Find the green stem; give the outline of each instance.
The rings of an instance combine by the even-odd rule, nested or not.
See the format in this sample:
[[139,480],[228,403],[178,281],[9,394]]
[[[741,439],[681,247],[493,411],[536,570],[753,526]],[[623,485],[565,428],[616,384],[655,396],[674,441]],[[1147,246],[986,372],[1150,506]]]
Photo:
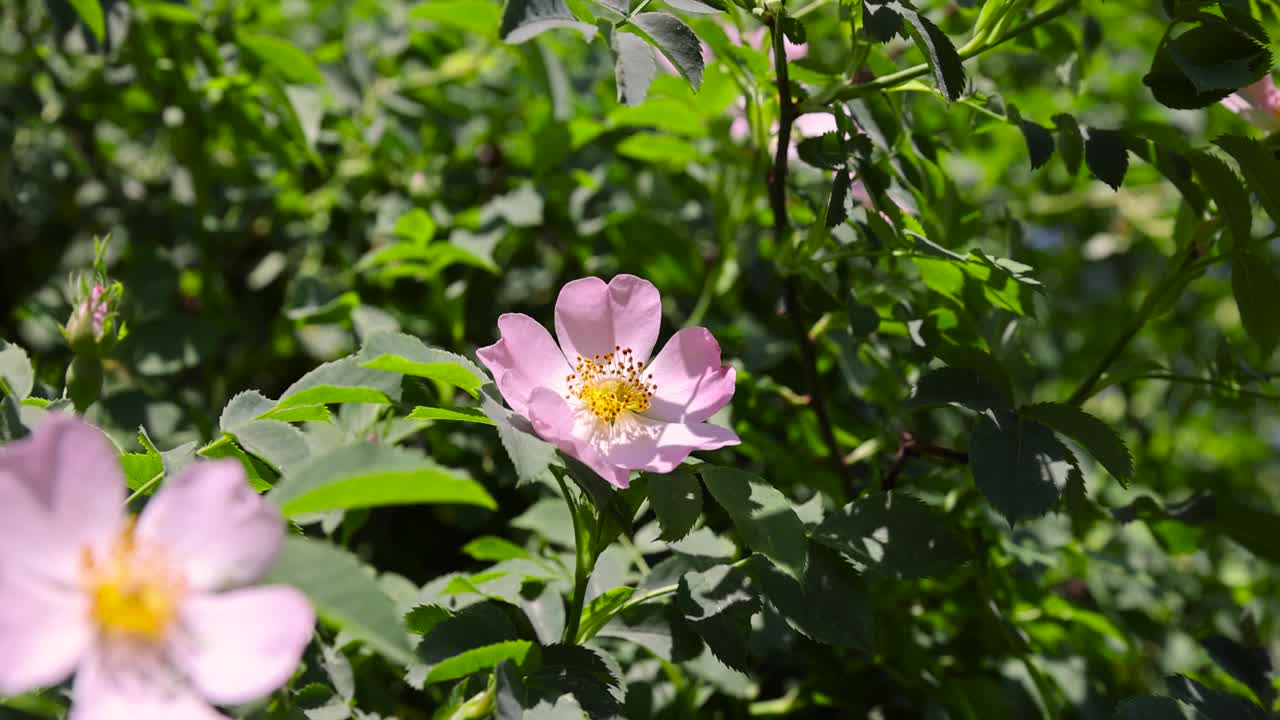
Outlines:
[[796,11],[787,14],[794,19],[798,19],[818,9],[824,5],[829,3],[831,0],[813,0],[813,1]]
[[1180,383],[1204,386],[1235,394],[1241,397],[1274,402],[1280,401],[1280,395],[1255,391],[1240,387],[1232,383],[1209,378],[1171,373],[1149,373],[1130,378],[1124,382],[1144,380],[1159,380],[1174,383]]
[[479,720],[492,714],[495,706],[495,687],[492,680],[489,687],[465,701],[450,717],[450,720]]
[[209,452],[230,444],[234,442],[230,435],[223,434],[222,436],[212,441],[198,450],[196,454],[203,457],[208,455]]
[[138,498],[159,484],[164,476],[164,471],[162,470],[140,486],[131,494],[126,499],[125,503],[126,507]]
[[[566,483],[560,474],[556,472],[556,478],[569,507],[575,538],[575,566],[574,585],[566,616],[566,622],[561,641],[566,644],[576,644],[578,640],[579,626],[584,605],[588,581],[598,555],[595,540],[600,534],[598,526],[594,534],[585,526],[580,517],[580,505],[574,500]],[[597,527],[600,519],[597,515]]]
[[[801,107],[801,112],[824,109],[827,104],[834,100],[849,100],[890,88],[930,72],[930,64],[922,63],[875,79],[866,83],[845,85],[822,93]],[[958,53],[962,60],[972,59],[1013,39],[1022,34],[1054,20],[1079,5],[1082,0],[1060,0],[1056,4],[992,39],[971,47],[966,47]]]

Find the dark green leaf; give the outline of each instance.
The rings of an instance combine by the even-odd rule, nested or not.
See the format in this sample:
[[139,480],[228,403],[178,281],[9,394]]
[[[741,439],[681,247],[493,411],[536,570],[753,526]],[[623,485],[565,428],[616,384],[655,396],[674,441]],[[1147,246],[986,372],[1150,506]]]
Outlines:
[[858,499],[830,514],[813,532],[812,539],[849,556],[859,568],[898,579],[918,578],[945,574],[968,559],[964,544],[950,527],[944,515],[911,495],[898,491],[873,493]]
[[804,138],[797,145],[797,153],[800,159],[806,163],[815,167],[827,169],[841,169],[845,167],[848,161],[848,154],[839,134],[834,132],[830,132],[819,136]]
[[1024,407],[1020,411],[1025,418],[1039,422],[1076,441],[1119,481],[1123,484],[1133,475],[1133,462],[1130,452],[1118,434],[1104,422],[1073,405],[1062,403],[1041,403]]
[[700,0],[664,0],[666,4],[677,10],[684,12],[698,14],[717,14],[726,11],[730,6],[723,0],[707,0],[704,2]]
[[1208,720],[1191,708],[1183,705],[1173,698],[1151,695],[1126,699],[1118,706],[1113,720]]
[[620,713],[622,709],[619,697],[613,692],[619,687],[619,681],[596,652],[584,646],[554,644],[543,648],[541,668],[529,674],[525,679],[530,701],[543,700],[553,702],[565,693],[571,694],[592,719],[610,718]]
[[784,494],[759,477],[740,470],[704,464],[697,467],[709,491],[727,512],[748,546],[769,558],[798,580],[803,577],[807,553],[804,527]]
[[514,664],[508,660],[498,664],[495,674],[494,720],[524,720],[525,716],[524,710],[527,700],[527,691]]
[[750,633],[750,617],[759,610],[759,600],[752,586],[751,576],[744,569],[728,565],[718,565],[704,572],[691,572],[681,578],[676,597],[677,607],[714,654],[723,662],[733,668],[744,670],[749,664],[749,646],[747,640]]
[[895,1],[886,4],[886,8],[892,8],[906,20],[906,27],[918,49],[924,54],[933,73],[935,81],[944,96],[953,101],[959,99],[966,89],[967,79],[961,58],[949,37],[929,19],[904,3]]
[[1127,144],[1124,135],[1119,131],[1094,128],[1088,128],[1085,146],[1085,160],[1090,170],[1097,178],[1116,190],[1120,187],[1128,168]]
[[876,8],[870,3],[863,3],[862,7],[864,31],[871,40],[878,43],[886,43],[890,41],[902,30],[902,16],[887,7]]
[[847,218],[846,202],[849,196],[851,185],[850,173],[846,168],[842,168],[835,173],[831,187],[826,213],[826,228],[833,228],[844,222]]
[[1280,286],[1280,279],[1271,267],[1269,258],[1252,252],[1237,252],[1232,255],[1232,288],[1244,328],[1252,340],[1257,343],[1265,357],[1269,357],[1280,340]]
[[1022,519],[1040,516],[1053,507],[1066,484],[1069,470],[1077,464],[1070,453],[1047,427],[1009,412],[988,412],[981,416],[970,443],[970,467],[977,487],[1011,525]]
[[1280,514],[1269,512],[1252,507],[1229,497],[1217,497],[1216,502],[1216,510],[1213,524],[1221,532],[1257,556],[1272,563],[1280,563],[1280,533],[1275,530],[1280,527]]
[[683,466],[669,473],[652,477],[649,484],[649,500],[658,518],[662,531],[662,540],[675,541],[687,535],[702,513],[702,490],[697,478],[691,470]]
[[1200,643],[1209,653],[1212,659],[1226,672],[1252,690],[1265,706],[1270,707],[1275,700],[1276,690],[1272,685],[1270,677],[1273,669],[1270,657],[1266,647],[1258,645],[1247,645],[1220,634],[1216,634],[1201,639]]
[[1166,679],[1171,695],[1175,698],[1193,707],[1208,720],[1265,720],[1267,713],[1260,707],[1246,699],[1230,693],[1209,688],[1190,678],[1182,675],[1177,675]]
[[1028,150],[1032,170],[1038,169],[1048,162],[1054,151],[1054,141],[1052,133],[1045,127],[1022,118],[1018,123]]
[[1238,88],[1249,84],[1263,77],[1271,67],[1271,56],[1265,45],[1249,32],[1224,19],[1204,13],[1198,13],[1199,24],[1184,32],[1166,37],[1155,53],[1150,72],[1142,79],[1160,103],[1172,108],[1193,109],[1205,107],[1222,99]]
[[689,83],[695,91],[701,86],[704,67],[701,44],[696,34],[681,20],[672,14],[663,12],[646,12],[632,16],[626,29],[633,29],[659,51],[663,53]]
[[1251,234],[1252,213],[1248,194],[1239,176],[1222,160],[1216,156],[1207,152],[1197,150],[1189,153],[1188,158],[1196,173],[1200,178],[1203,186],[1213,200],[1231,232],[1237,247],[1247,247],[1250,242]]
[[406,614],[405,619],[406,629],[413,633],[423,635],[430,633],[435,626],[453,616],[451,612],[437,605],[419,605]]
[[925,407],[953,403],[977,412],[990,409],[1003,410],[1011,408],[1011,400],[1002,389],[992,384],[981,374],[974,369],[948,366],[935,369],[922,376],[913,389],[911,400],[912,406]]
[[1254,139],[1231,135],[1224,135],[1213,141],[1236,160],[1250,190],[1257,195],[1261,204],[1273,221],[1280,225],[1280,162],[1271,149]]
[[571,28],[581,33],[587,41],[593,40],[597,27],[577,19],[564,0],[505,0],[499,28],[499,37],[504,41],[515,44],[522,43],[545,31],[556,28]]
[[1068,114],[1057,114],[1053,118],[1058,136],[1057,147],[1069,174],[1074,177],[1078,172],[1083,159],[1084,143],[1079,126],[1074,117]]

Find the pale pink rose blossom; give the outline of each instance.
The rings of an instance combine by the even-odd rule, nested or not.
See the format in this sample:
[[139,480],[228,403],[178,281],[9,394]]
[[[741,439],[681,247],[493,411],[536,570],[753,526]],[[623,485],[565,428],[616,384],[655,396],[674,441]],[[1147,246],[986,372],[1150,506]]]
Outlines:
[[1248,122],[1258,127],[1269,131],[1280,129],[1280,92],[1270,74],[1224,98],[1221,102],[1223,106],[1240,115]]
[[0,448],[0,695],[16,694],[60,683],[73,674],[71,720],[214,720],[224,717],[208,704],[233,705],[256,699],[282,686],[295,671],[313,630],[314,612],[303,593],[286,586],[242,587],[266,574],[285,536],[280,514],[249,487],[239,460],[198,461],[164,484],[136,519],[125,511],[125,481],[114,448],[98,430],[75,417],[52,414],[29,437]]
[[661,319],[660,293],[649,281],[622,273],[607,283],[595,276],[576,280],[562,287],[555,308],[556,337],[526,314],[503,314],[498,321],[501,340],[478,351],[479,358],[493,374],[502,397],[516,413],[527,418],[539,436],[587,465],[616,487],[628,487],[630,470],[669,473],[694,450],[711,450],[740,442],[732,430],[704,422],[732,399],[736,375],[733,367],[722,366],[719,344],[708,330],[699,326],[678,330],[651,362],[647,362],[658,338]]

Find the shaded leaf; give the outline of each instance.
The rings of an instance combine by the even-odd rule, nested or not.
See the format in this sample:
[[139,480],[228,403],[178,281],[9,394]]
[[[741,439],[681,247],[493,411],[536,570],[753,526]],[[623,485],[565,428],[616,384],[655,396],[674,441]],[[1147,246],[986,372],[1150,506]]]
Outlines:
[[769,558],[798,580],[803,577],[807,553],[804,527],[785,495],[759,477],[740,470],[705,464],[697,467],[709,491],[726,511],[749,546]]
[[672,14],[663,12],[645,12],[630,17],[629,24],[623,29],[634,29],[669,60],[689,83],[695,91],[701,86],[704,67],[701,43],[695,33],[681,20]]
[[1264,357],[1270,357],[1280,339],[1280,315],[1277,311],[1280,306],[1280,279],[1272,268],[1269,259],[1253,252],[1239,251],[1232,256],[1231,285],[1243,326],[1251,339],[1261,348]]
[[1039,403],[1022,408],[1020,412],[1027,418],[1039,422],[1076,441],[1119,481],[1123,484],[1132,476],[1134,470],[1132,457],[1127,447],[1117,433],[1104,422],[1073,405],[1062,403]]
[[1064,113],[1055,115],[1053,119],[1058,136],[1058,147],[1060,155],[1070,175],[1075,176],[1078,172],[1083,159],[1084,141],[1078,124],[1073,116]]
[[499,30],[500,39],[513,44],[522,43],[547,30],[558,28],[569,28],[579,31],[589,43],[594,37],[596,32],[596,27],[577,19],[564,0],[507,0],[503,8]]
[[1280,162],[1268,147],[1254,139],[1232,135],[1224,135],[1215,139],[1214,143],[1230,154],[1237,163],[1250,191],[1256,194],[1263,207],[1274,222],[1280,225]]
[[649,484],[649,500],[658,518],[662,531],[661,538],[668,541],[675,541],[687,535],[701,515],[703,502],[701,486],[691,469],[680,467],[669,473],[653,477]]
[[915,407],[924,407],[954,403],[978,413],[989,409],[1002,410],[1011,409],[1011,400],[1002,389],[991,383],[979,372],[971,368],[947,366],[935,369],[922,376],[913,389],[910,403]]
[[1216,156],[1207,152],[1196,150],[1188,153],[1188,159],[1202,182],[1203,186],[1215,203],[1230,230],[1237,247],[1245,247],[1250,242],[1251,234],[1252,212],[1248,194],[1240,177],[1222,160]]
[[1009,412],[990,412],[982,415],[972,435],[970,446],[970,467],[977,487],[1011,525],[1022,519],[1040,516],[1053,507],[1066,484],[1068,473],[1076,464],[1070,453],[1047,427]]
[[1118,190],[1128,169],[1128,152],[1124,134],[1118,131],[1093,128],[1088,128],[1085,146],[1085,160],[1091,172],[1114,190]]
[[950,527],[945,516],[916,498],[900,491],[889,491],[864,496],[829,514],[813,532],[812,539],[845,554],[861,569],[899,579],[919,578],[945,574],[968,559],[964,543]]
[[619,101],[631,106],[637,106],[644,102],[651,84],[656,76],[656,64],[653,50],[644,39],[634,34],[618,32],[612,35],[612,43],[615,54],[615,78]]
[[936,84],[946,98],[952,101],[957,100],[964,92],[966,88],[967,78],[962,61],[954,45],[948,36],[930,20],[909,6],[896,0],[886,4],[886,8],[894,9],[907,23],[906,27],[917,48],[924,54],[933,73]]

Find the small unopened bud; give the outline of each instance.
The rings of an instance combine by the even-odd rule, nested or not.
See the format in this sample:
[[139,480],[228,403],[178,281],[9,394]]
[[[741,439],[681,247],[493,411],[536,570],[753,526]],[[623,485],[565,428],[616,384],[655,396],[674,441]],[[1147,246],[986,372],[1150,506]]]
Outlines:
[[116,311],[123,288],[119,283],[107,285],[98,282],[83,292],[63,329],[63,333],[74,352],[78,355],[102,356],[108,352],[124,334],[122,325],[118,321]]

